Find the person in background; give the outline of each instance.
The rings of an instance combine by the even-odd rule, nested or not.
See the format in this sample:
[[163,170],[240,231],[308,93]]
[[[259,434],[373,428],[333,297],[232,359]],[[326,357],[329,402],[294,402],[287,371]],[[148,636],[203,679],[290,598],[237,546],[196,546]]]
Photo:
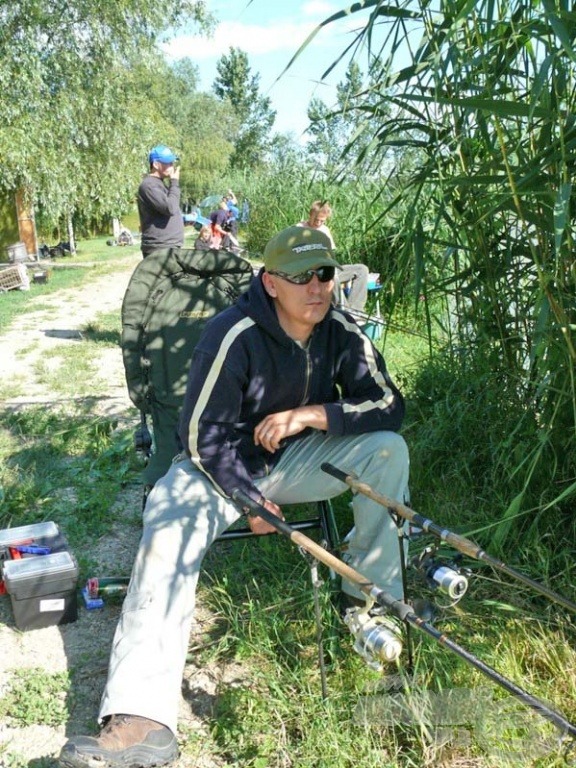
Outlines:
[[237,199],[233,192],[230,189],[224,198],[226,202],[229,213],[230,214],[227,223],[227,231],[236,239],[238,235],[238,221],[240,213],[237,203]]
[[[112,647],[108,677],[99,712],[103,728],[98,736],[72,736],[61,750],[60,763],[65,768],[149,768],[172,762],[178,755],[176,732],[181,686],[195,606],[195,593],[203,559],[210,545],[241,515],[232,497],[237,489],[283,520],[283,506],[333,498],[347,492],[347,485],[322,471],[322,463],[330,462],[360,477],[378,493],[403,502],[408,490],[409,462],[407,445],[398,433],[404,417],[404,399],[387,372],[385,361],[347,311],[332,307],[333,277],[338,267],[329,238],[314,228],[292,226],[276,234],[265,246],[262,269],[236,303],[209,321],[194,351],[179,427],[182,452],[149,494],[143,516],[143,533]],[[385,508],[360,493],[353,497],[354,526],[345,556],[351,567],[398,599],[404,597],[397,526]],[[358,586],[343,580],[343,604],[367,603]],[[259,516],[248,518],[253,533],[267,533],[276,530]]]
[[311,204],[307,220],[298,221],[297,226],[306,227],[311,227],[324,233],[330,240],[332,248],[336,248],[333,236],[329,228],[326,223],[332,214],[332,210],[327,201],[316,200]]
[[226,197],[223,197],[217,210],[213,211],[210,215],[211,226],[214,243],[219,236],[221,240],[218,248],[225,250],[229,250],[239,254],[242,251],[238,240],[231,230],[230,220],[232,215],[229,209]]
[[[343,264],[339,272],[335,286],[334,300],[336,304],[344,306],[363,312],[365,308],[368,291],[369,270],[366,265],[360,263],[356,264]],[[296,226],[308,226],[323,232],[330,240],[333,248],[336,247],[330,230],[326,223],[332,214],[332,210],[327,201],[317,200],[312,203],[307,220],[300,221]]]
[[195,250],[202,250],[219,249],[222,239],[220,236],[213,236],[211,225],[204,225],[200,230],[198,236],[195,241],[194,246]]
[[223,196],[216,210],[211,212],[209,216],[211,223],[213,237],[218,235],[222,238],[226,236],[229,232],[228,223],[230,217],[230,213],[226,200]]
[[138,190],[137,201],[140,221],[141,239],[141,250],[144,258],[154,251],[182,247],[184,240],[184,225],[180,205],[180,168],[175,166],[176,156],[166,145],[157,145],[149,152],[149,172],[142,181]]

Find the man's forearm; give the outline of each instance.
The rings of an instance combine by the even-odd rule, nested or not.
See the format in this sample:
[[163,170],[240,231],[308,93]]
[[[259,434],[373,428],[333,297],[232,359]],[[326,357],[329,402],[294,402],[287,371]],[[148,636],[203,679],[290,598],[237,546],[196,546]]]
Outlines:
[[304,427],[311,427],[322,431],[326,431],[328,426],[328,421],[326,411],[324,405],[307,405],[294,409],[298,416],[298,418],[305,422]]

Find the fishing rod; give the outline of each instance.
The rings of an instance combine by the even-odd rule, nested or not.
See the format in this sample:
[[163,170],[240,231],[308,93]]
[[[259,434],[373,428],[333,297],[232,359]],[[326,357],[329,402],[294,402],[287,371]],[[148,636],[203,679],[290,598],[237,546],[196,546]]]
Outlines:
[[389,318],[385,318],[378,314],[371,313],[348,306],[344,304],[340,304],[337,306],[353,316],[361,325],[369,322],[391,330],[400,331],[419,338],[428,339],[426,334],[413,330],[389,320]]
[[356,619],[348,624],[356,639],[355,649],[366,658],[371,655],[384,661],[394,660],[398,654],[390,654],[389,629],[377,620],[386,617],[370,616],[367,609],[375,603],[408,626],[417,628],[466,661],[498,685],[516,697],[559,729],[565,735],[576,737],[576,725],[567,720],[562,714],[550,708],[547,704],[523,689],[491,667],[417,615],[411,606],[388,593],[308,537],[295,529],[239,490],[232,492],[232,499],[238,506],[242,514],[261,518],[299,547],[330,568],[358,588],[367,598],[367,608],[354,608],[351,615]]
[[407,506],[375,491],[367,484],[360,482],[358,478],[343,471],[328,463],[322,463],[321,469],[349,486],[353,491],[358,492],[387,508],[403,519],[446,542],[460,552],[472,558],[486,563],[512,577],[541,594],[560,604],[572,612],[576,612],[576,603],[562,596],[543,584],[534,580],[500,560],[493,557],[469,539],[440,526],[429,519],[423,517]]

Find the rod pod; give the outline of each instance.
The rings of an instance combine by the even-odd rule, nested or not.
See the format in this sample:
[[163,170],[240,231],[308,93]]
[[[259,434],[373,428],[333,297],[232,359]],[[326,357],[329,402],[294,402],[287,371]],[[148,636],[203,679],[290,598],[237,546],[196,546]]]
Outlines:
[[576,738],[576,726],[565,718],[562,714],[550,708],[547,704],[518,686],[495,670],[431,625],[418,617],[409,605],[395,598],[372,582],[350,566],[337,558],[314,541],[295,529],[239,490],[234,490],[230,496],[243,514],[260,517],[298,546],[311,554],[318,560],[355,585],[366,595],[406,624],[414,627],[428,635],[466,661],[508,692],[517,697],[526,705],[557,726],[563,735],[568,734]]
[[490,555],[469,539],[439,526],[429,519],[423,517],[407,506],[397,501],[376,492],[367,484],[360,482],[357,477],[348,474],[329,463],[322,463],[321,469],[347,485],[354,491],[362,494],[392,511],[405,520],[413,523],[418,527],[444,541],[462,553],[474,559],[485,562],[494,568],[503,572],[530,587],[539,593],[562,605],[569,610],[576,613],[576,604],[541,583],[534,580]]

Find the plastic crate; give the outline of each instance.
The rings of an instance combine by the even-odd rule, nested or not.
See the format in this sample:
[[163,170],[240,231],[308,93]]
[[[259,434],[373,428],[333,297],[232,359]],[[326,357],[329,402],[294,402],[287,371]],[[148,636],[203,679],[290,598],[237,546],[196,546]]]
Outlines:
[[22,631],[75,622],[77,618],[77,595],[78,565],[69,551],[60,551],[51,554],[35,556],[24,559],[4,561],[4,578],[6,589],[11,598],[12,608],[16,625]]
[[13,289],[18,289],[22,288],[26,290],[29,289],[29,281],[27,277],[26,267],[20,264],[15,266],[10,267],[0,270],[0,292],[6,292]]

